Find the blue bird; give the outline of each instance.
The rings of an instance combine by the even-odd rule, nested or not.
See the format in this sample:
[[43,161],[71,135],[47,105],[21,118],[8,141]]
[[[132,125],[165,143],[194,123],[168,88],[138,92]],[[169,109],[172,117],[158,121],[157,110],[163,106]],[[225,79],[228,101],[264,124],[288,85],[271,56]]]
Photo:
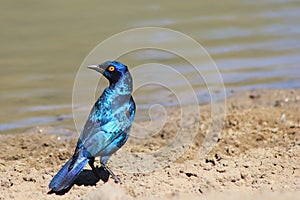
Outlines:
[[98,65],[87,66],[89,68],[95,70],[103,75],[108,79],[109,85],[95,103],[92,109],[81,134],[78,140],[74,154],[64,165],[51,181],[48,187],[55,192],[61,191],[70,187],[88,162],[94,174],[98,177],[98,175],[94,163],[95,157],[100,157],[101,166],[110,174],[116,183],[120,183],[120,179],[108,168],[106,164],[111,155],[123,146],[127,140],[129,136],[131,126],[134,119],[136,107],[132,95],[132,78],[126,66],[120,62],[114,61],[108,61]]

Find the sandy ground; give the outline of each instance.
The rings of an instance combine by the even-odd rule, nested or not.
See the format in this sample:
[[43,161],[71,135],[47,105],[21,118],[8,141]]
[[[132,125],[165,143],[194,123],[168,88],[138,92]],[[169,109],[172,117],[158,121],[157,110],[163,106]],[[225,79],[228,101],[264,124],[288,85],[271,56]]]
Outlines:
[[[97,169],[101,175],[101,180],[96,179],[88,166],[83,171],[71,189],[63,194],[49,194],[48,184],[53,176],[73,153],[77,137],[74,132],[72,139],[46,133],[52,127],[40,127],[28,134],[8,135],[0,135],[0,199],[123,199],[235,199],[298,199],[300,195],[300,100],[300,90],[293,90],[262,90],[239,93],[227,99],[226,117],[223,129],[217,143],[209,153],[200,158],[199,153],[202,147],[202,143],[210,123],[210,106],[201,106],[200,123],[196,112],[192,109],[188,110],[184,117],[188,122],[184,121],[183,129],[179,129],[178,108],[168,109],[168,118],[162,129],[156,135],[144,135],[142,140],[137,137],[138,128],[132,130],[133,136],[120,151],[111,160],[108,164],[121,179],[123,184],[115,184],[101,168]],[[168,148],[162,148],[167,146],[179,135],[178,130],[191,133],[193,141],[189,143],[184,143],[188,138],[182,141],[182,146],[178,148],[179,143],[173,143],[179,151],[172,150],[172,145]],[[140,126],[148,126],[141,123]]]

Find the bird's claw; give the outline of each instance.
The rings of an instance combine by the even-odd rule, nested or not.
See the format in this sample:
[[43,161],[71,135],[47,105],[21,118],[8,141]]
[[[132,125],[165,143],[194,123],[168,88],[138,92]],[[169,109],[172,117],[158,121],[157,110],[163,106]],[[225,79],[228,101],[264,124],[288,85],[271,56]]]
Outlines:
[[118,176],[115,175],[111,177],[113,178],[115,183],[121,184],[122,183],[120,179],[119,180]]
[[109,173],[112,177],[113,178],[115,183],[121,183],[121,181],[118,176],[113,173],[106,165],[102,165],[103,168],[108,172],[109,172]]

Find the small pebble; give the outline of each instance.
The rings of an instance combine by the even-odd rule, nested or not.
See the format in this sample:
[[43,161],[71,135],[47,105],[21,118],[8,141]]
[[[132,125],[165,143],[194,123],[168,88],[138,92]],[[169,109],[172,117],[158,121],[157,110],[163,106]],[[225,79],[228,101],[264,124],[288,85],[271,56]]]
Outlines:
[[255,91],[251,91],[250,95],[249,93],[249,98],[252,99],[257,99],[261,97],[260,94],[259,94]]
[[286,122],[286,118],[285,114],[282,114],[281,118],[280,119],[281,123],[285,123]]
[[216,169],[217,172],[222,173],[226,172],[226,168],[225,167],[221,167],[221,168]]
[[279,129],[278,128],[274,128],[272,129],[271,130],[272,133],[277,133]]

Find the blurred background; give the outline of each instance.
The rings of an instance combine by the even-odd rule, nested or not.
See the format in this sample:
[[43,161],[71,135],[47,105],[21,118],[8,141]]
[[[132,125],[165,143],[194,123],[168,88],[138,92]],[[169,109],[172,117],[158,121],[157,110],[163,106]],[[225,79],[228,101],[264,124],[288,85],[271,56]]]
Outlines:
[[[254,1],[246,0],[200,1],[196,0],[179,2],[169,1],[149,1],[143,0],[121,1],[90,1],[72,0],[58,1],[16,0],[12,1],[0,0],[0,30],[0,86],[1,90],[0,133],[14,133],[25,132],[37,126],[48,126],[55,127],[53,133],[64,132],[68,130],[74,130],[74,125],[72,113],[72,91],[76,72],[85,58],[94,47],[114,34],[130,29],[148,26],[164,27],[176,30],[188,35],[200,43],[208,52],[217,65],[222,75],[227,92],[265,88],[293,88],[300,87],[300,0],[266,0]],[[130,66],[150,62],[164,63],[174,67],[188,77],[191,72],[184,62],[174,55],[157,51],[140,51],[122,57],[121,61]],[[176,102],[171,99],[169,91],[164,88],[147,88],[140,90],[135,96],[140,110],[147,109],[148,105],[158,102],[163,102],[167,106],[176,106]],[[199,92],[199,103],[208,103],[205,85],[202,81],[195,81],[195,86]],[[137,120],[142,120],[144,116],[137,114]]]

